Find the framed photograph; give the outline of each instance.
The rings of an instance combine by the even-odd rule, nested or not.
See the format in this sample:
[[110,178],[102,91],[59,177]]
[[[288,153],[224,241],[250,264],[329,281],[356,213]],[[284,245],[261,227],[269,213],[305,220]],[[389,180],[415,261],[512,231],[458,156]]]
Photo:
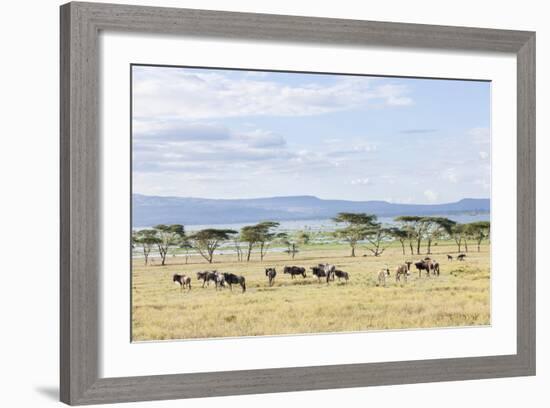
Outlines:
[[535,375],[535,34],[531,32],[88,3],[68,3],[61,8],[61,401],[72,405],[262,393],[531,375]]

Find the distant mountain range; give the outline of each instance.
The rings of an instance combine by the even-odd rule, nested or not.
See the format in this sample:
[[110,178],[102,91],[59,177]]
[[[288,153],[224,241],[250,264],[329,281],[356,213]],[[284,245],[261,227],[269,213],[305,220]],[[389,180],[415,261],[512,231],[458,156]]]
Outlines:
[[490,209],[490,199],[473,199],[467,198],[453,203],[439,204],[396,204],[383,201],[362,201],[328,200],[320,199],[314,196],[296,196],[242,199],[209,199],[199,198],[150,196],[138,194],[134,194],[132,211],[133,217],[133,227],[143,227],[161,224],[182,224],[186,225],[248,223],[253,223],[265,220],[282,221],[333,218],[338,212],[362,212],[374,214],[380,217],[407,215],[445,215],[467,213],[488,213]]

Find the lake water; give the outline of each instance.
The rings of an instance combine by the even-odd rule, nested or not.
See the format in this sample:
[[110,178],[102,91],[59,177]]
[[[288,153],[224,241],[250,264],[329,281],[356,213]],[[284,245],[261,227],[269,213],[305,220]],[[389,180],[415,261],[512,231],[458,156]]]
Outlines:
[[[279,221],[280,225],[277,230],[281,231],[333,231],[339,226],[330,219],[311,219],[307,220]],[[490,221],[490,213],[478,213],[474,214],[462,213],[461,214],[445,215],[443,216],[459,223],[467,223],[479,221]],[[201,230],[207,228],[232,229],[238,231],[244,226],[254,224],[252,223],[237,223],[233,224],[199,225],[186,225],[185,228],[188,232]],[[393,217],[379,217],[378,221],[387,226],[396,225]]]
[[[278,232],[286,232],[290,233],[298,231],[305,231],[310,233],[321,232],[330,232],[340,227],[330,219],[310,219],[305,220],[279,221],[280,225],[277,229]],[[490,213],[478,213],[474,214],[462,213],[461,214],[443,215],[443,216],[459,223],[467,223],[479,221],[490,221]],[[206,228],[231,229],[238,231],[244,226],[254,224],[252,223],[236,223],[232,224],[200,225],[185,225],[186,234]],[[216,254],[235,254],[234,245],[232,242],[225,242],[216,250]],[[321,234],[312,239],[311,243],[321,243],[340,242],[339,239],[326,237]],[[393,217],[379,217],[378,221],[387,226],[397,225]],[[267,250],[269,252],[281,252],[287,249],[275,245]],[[140,248],[135,247],[133,257],[143,257]],[[201,256],[190,249],[189,256]],[[153,257],[158,257],[158,252],[153,250],[150,255]],[[186,256],[181,253],[173,256]],[[252,252],[256,253],[257,249]]]

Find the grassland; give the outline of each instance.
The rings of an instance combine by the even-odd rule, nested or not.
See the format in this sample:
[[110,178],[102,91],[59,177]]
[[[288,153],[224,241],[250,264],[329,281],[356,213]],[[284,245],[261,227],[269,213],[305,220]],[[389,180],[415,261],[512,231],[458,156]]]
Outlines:
[[[456,246],[449,242],[439,242],[432,250],[432,257],[441,264],[441,276],[428,278],[413,271],[407,283],[395,281],[394,267],[406,260],[417,260],[426,255],[402,255],[401,247],[396,245],[389,248],[379,257],[349,257],[349,248],[343,245],[313,246],[302,249],[292,261],[286,253],[268,253],[263,262],[255,257],[249,262],[237,262],[235,255],[216,255],[211,265],[198,256],[191,257],[186,265],[184,257],[168,257],[166,266],[145,266],[142,259],[134,259],[132,274],[132,337],[134,341],[331,332],[490,325],[490,253],[488,244],[482,245],[480,253],[472,245],[465,262],[447,261],[446,253],[456,255]],[[349,283],[318,283],[308,270],[308,278],[298,277],[294,279],[282,273],[283,265],[298,265],[307,267],[326,262],[333,263],[351,275]],[[211,269],[235,273],[246,277],[247,291],[243,294],[238,286],[218,291],[213,286],[202,288],[195,275],[196,271]],[[171,281],[174,273],[192,275],[192,290],[184,293]],[[392,272],[387,287],[377,287],[377,272],[386,264]],[[264,267],[278,268],[274,287],[268,287]]]

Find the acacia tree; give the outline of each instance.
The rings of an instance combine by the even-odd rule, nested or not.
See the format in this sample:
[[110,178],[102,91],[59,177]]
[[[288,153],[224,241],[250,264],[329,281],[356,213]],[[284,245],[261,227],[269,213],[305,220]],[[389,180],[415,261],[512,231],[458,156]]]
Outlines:
[[310,235],[300,230],[295,236],[289,236],[285,233],[278,234],[278,238],[282,239],[283,244],[287,246],[286,252],[290,255],[293,260],[299,251],[299,244],[307,244],[310,239]]
[[401,226],[401,229],[406,232],[408,244],[410,249],[410,254],[414,256],[414,248],[413,244],[414,244],[416,240],[415,235],[416,234],[414,230],[408,225],[405,224]]
[[477,247],[479,253],[480,249],[481,242],[485,239],[489,238],[490,232],[490,221],[479,221],[477,222],[473,222],[465,225],[466,232],[470,236],[477,242]]
[[193,246],[199,253],[202,257],[208,261],[208,263],[212,263],[215,250],[225,241],[229,240],[233,234],[237,234],[237,231],[229,229],[214,229],[210,228],[198,231],[189,236],[189,239]]
[[465,231],[464,224],[457,223],[452,227],[450,236],[451,235],[457,245],[458,250],[459,254],[461,252],[462,244],[465,235]]
[[246,226],[241,229],[241,240],[248,243],[247,252],[247,262],[250,261],[251,253],[254,246],[258,244],[260,251],[260,259],[263,260],[271,243],[278,235],[273,230],[280,225],[278,222],[269,221],[265,221],[254,225]]
[[166,225],[164,224],[159,224],[154,227],[155,235],[158,238],[156,243],[158,250],[159,254],[161,257],[161,265],[165,265],[166,258],[168,251],[171,246],[178,245],[185,239],[185,235],[184,226],[179,224]]
[[282,236],[274,232],[273,229],[277,228],[280,224],[278,222],[266,221],[258,224],[255,227],[258,232],[258,241],[260,249],[260,260],[263,261],[264,256],[265,256],[270,245],[273,240]]
[[443,235],[449,235],[452,233],[452,229],[456,222],[446,218],[442,217],[423,217],[425,224],[425,235],[427,242],[427,254],[431,254],[431,245],[433,241],[439,238]]
[[246,226],[241,229],[240,240],[247,243],[247,256],[246,260],[249,262],[254,245],[258,242],[260,238],[259,236],[259,232],[254,225],[249,225],[251,226]]
[[[390,227],[392,228],[388,228],[388,232],[392,237],[400,242],[402,247],[402,252],[404,256],[406,252],[405,249],[405,243],[409,238],[409,232],[406,230],[401,228],[395,227]],[[411,255],[412,253],[412,244],[411,246]]]
[[355,250],[358,243],[359,242],[365,239],[370,230],[378,225],[376,222],[377,218],[376,215],[363,213],[354,213],[342,212],[332,219],[333,221],[339,224],[344,224],[345,226],[335,231],[335,235],[340,238],[349,243],[351,248],[351,256],[355,258]]
[[284,252],[288,253],[291,258],[294,259],[297,252],[298,253],[299,251],[297,241],[294,237],[290,236],[286,233],[281,233],[277,235],[279,235],[279,239],[281,240],[282,244],[286,246],[287,248]]
[[374,256],[380,256],[384,251],[389,243],[388,239],[392,236],[390,230],[386,228],[382,228],[380,224],[377,225],[367,230],[365,237],[365,239],[370,245],[365,246],[367,250],[371,251]]
[[185,250],[185,264],[189,263],[188,262],[189,254],[189,249],[191,249],[193,248],[191,244],[187,238],[184,238],[181,242],[179,247]]
[[309,243],[311,238],[309,233],[308,233],[304,231],[299,231],[297,235],[297,239],[300,244],[306,245]]
[[234,245],[237,257],[237,261],[241,262],[243,259],[243,251],[241,245],[242,241],[242,237],[239,233],[239,235],[234,235],[233,238],[233,245]]
[[132,236],[132,244],[141,247],[144,257],[145,265],[148,265],[148,261],[149,255],[153,247],[157,244],[159,239],[156,235],[156,231],[151,229],[143,229],[145,230],[133,231]]
[[299,251],[297,244],[295,241],[286,240],[284,241],[287,246],[287,250],[286,251],[291,257],[293,260],[295,257],[296,253],[300,252]]
[[426,230],[427,226],[426,217],[418,216],[400,216],[395,218],[395,221],[402,223],[403,227],[410,232],[411,246],[414,240],[416,243],[416,253],[420,254],[421,243],[425,235]]
[[468,238],[472,237],[471,236],[471,231],[467,226],[467,224],[464,224],[463,227],[463,240],[464,244],[465,252],[468,252]]

